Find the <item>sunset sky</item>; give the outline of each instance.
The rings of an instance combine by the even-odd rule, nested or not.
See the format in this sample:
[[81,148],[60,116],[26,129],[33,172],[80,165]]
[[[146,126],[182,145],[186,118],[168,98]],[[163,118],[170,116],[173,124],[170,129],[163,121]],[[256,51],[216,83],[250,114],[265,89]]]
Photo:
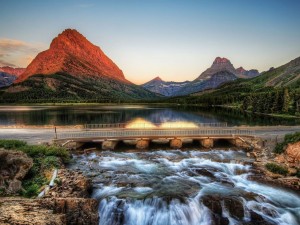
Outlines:
[[158,76],[167,81],[176,81],[193,80],[202,72],[211,65],[215,57],[219,56],[229,58],[235,67],[242,66],[246,69],[256,68],[260,71],[268,70],[272,66],[276,67],[300,56],[300,0],[294,0],[178,0],[112,0],[106,1],[94,0],[49,0],[30,0],[24,1],[18,0],[0,0],[0,66],[6,65],[26,67],[39,52],[48,48],[53,38],[67,28],[75,28],[94,44],[99,46],[123,71],[127,79],[135,83],[140,84]]

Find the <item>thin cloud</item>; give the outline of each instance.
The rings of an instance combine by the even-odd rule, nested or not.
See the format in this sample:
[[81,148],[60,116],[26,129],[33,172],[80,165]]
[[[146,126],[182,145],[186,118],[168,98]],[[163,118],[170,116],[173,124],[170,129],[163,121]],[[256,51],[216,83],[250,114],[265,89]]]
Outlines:
[[40,44],[36,44],[28,43],[23,41],[11,39],[6,39],[2,38],[4,39],[0,39],[0,64],[3,66],[12,66],[27,67],[27,66],[38,53],[42,51],[42,50],[46,48]]
[[40,50],[32,44],[17,40],[9,39],[0,39],[0,54],[9,54],[12,52],[18,51],[27,52],[37,52]]
[[16,65],[5,61],[5,60],[0,59],[0,67],[7,66],[12,67],[16,67]]

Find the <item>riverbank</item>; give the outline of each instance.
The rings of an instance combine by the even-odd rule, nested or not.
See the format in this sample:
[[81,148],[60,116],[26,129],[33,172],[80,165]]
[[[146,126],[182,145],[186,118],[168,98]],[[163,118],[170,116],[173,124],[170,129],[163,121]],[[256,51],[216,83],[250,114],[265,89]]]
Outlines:
[[26,225],[38,224],[45,225],[63,225],[67,224],[90,225],[98,225],[99,221],[98,208],[98,202],[94,199],[89,198],[91,191],[91,182],[83,176],[80,173],[63,169],[65,170],[59,170],[55,187],[50,190],[43,198],[38,198],[32,199],[16,197],[0,197],[0,224],[5,225],[21,224]]
[[[24,142],[15,140],[0,140],[0,157],[1,161],[0,166],[0,224],[21,224],[25,225],[36,224],[53,224],[57,225],[70,224],[94,225],[98,224],[98,202],[90,197],[92,190],[92,185],[91,181],[78,172],[66,169],[64,168],[70,161],[70,154],[66,149],[54,146],[30,145]],[[57,170],[58,170],[56,178],[54,175]]]
[[[300,193],[300,142],[295,138],[289,138],[295,141],[293,142],[284,142],[287,136],[289,137],[293,137],[293,134],[287,134],[284,139],[278,142],[277,138],[275,143],[275,141],[271,139],[265,139],[256,143],[252,143],[253,149],[251,153],[255,158],[253,165],[257,173],[251,177],[251,179],[264,183],[278,186],[293,190]],[[282,149],[278,151],[279,145]],[[285,146],[282,146],[282,143],[285,143]]]

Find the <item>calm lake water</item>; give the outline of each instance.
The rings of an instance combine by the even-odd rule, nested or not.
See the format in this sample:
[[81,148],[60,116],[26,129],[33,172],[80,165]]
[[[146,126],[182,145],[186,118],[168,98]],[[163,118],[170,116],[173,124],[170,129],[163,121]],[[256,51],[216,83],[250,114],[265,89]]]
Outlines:
[[95,124],[124,123],[133,125],[136,124],[147,124],[149,127],[152,124],[162,124],[172,122],[183,122],[190,126],[194,123],[213,123],[226,122],[229,126],[234,125],[293,125],[300,124],[300,119],[284,119],[249,115],[236,110],[228,109],[214,108],[206,109],[194,107],[166,107],[156,106],[134,105],[106,106],[97,106],[93,105],[91,106],[0,106],[0,125],[72,125]]

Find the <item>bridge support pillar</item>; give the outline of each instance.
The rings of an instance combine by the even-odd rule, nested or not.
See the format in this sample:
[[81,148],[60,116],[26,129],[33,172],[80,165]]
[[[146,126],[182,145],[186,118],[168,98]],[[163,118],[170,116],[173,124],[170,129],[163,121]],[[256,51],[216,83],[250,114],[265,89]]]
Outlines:
[[207,139],[202,139],[200,140],[200,144],[205,148],[212,148],[214,145],[214,140],[209,138],[205,138]]
[[173,139],[171,140],[170,141],[170,147],[176,149],[180,149],[182,147],[182,143],[183,144],[181,139]]
[[150,140],[144,139],[139,139],[141,140],[137,140],[136,147],[138,149],[147,149],[149,146]]
[[114,150],[118,142],[117,140],[106,140],[102,142],[102,149],[105,150]]

